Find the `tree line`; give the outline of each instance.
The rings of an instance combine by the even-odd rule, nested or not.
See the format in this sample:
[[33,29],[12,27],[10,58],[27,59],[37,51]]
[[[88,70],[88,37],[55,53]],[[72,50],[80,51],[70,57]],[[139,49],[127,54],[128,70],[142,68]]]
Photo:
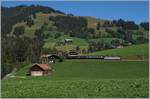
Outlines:
[[86,18],[82,17],[75,17],[71,15],[66,15],[68,16],[51,16],[50,15],[49,20],[56,22],[55,23],[54,25],[58,27],[59,30],[64,32],[64,33],[68,34],[72,37],[84,37],[84,35],[83,35],[85,30],[87,27],[87,22]]

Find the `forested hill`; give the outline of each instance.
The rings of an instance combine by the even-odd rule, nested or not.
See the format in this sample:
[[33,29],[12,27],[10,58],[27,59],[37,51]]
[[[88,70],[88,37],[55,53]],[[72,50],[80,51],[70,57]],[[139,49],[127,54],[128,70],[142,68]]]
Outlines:
[[[21,5],[22,6],[12,7],[1,7],[1,23],[2,21],[1,27],[2,45],[2,71],[1,75],[2,77],[8,73],[12,71],[13,68],[19,68],[20,64],[25,61],[27,60],[31,61],[32,60],[37,60],[37,59],[39,56],[40,51],[42,42],[38,42],[40,37],[35,36],[34,40],[27,37],[18,37],[18,36],[23,34],[26,27],[22,26],[20,26],[17,28],[15,28],[15,38],[14,36],[10,36],[13,29],[13,26],[18,23],[24,22],[29,27],[34,24],[34,20],[31,18],[36,18],[36,13],[45,13],[43,14],[53,13],[64,14],[63,12],[56,10],[53,9],[53,8],[37,5],[36,6],[34,5],[29,6]],[[32,50],[37,50],[37,52],[35,51]],[[33,57],[32,59],[30,58]]]
[[[1,23],[2,35],[2,77],[8,73],[12,71],[13,68],[21,68],[24,64],[28,63],[39,62],[39,58],[41,54],[54,53],[61,53],[62,57],[68,50],[74,50],[78,51],[82,54],[85,54],[108,49],[111,49],[119,45],[128,46],[134,44],[143,44],[148,42],[149,22],[142,22],[139,24],[137,24],[133,21],[126,21],[122,19],[117,19],[112,21],[100,19],[97,19],[93,17],[87,17],[75,16],[72,14],[66,14],[62,12],[49,7],[42,6],[38,5],[27,6],[21,5],[23,6],[12,7],[8,8],[3,6],[1,9],[1,17],[2,25]],[[67,39],[72,39],[72,43],[66,43],[64,40]]]
[[64,13],[57,10],[54,10],[53,8],[37,5],[38,6],[31,5],[33,6],[27,6],[21,5],[21,6],[6,8],[8,7],[3,7],[1,8],[1,12],[2,24],[3,22],[2,27],[2,33],[9,33],[11,31],[12,27],[12,25],[16,24],[18,22],[24,21],[28,21],[30,16],[32,15],[35,16],[35,14],[39,12],[48,13],[59,13],[64,14]]

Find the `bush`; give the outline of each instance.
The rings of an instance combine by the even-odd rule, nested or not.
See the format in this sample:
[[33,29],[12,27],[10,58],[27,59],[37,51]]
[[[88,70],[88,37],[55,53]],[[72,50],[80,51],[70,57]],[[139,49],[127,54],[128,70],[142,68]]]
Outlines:
[[15,28],[13,33],[17,36],[17,37],[24,34],[25,28],[24,26],[18,26],[16,27]]
[[60,33],[56,33],[54,37],[56,39],[60,37],[62,35]]

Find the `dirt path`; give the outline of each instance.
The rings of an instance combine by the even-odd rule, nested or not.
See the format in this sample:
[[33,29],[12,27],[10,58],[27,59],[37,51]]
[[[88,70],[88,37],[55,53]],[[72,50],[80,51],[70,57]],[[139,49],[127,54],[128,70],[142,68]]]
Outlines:
[[27,78],[24,76],[16,76],[12,75],[14,76],[10,76],[10,78]]
[[11,73],[7,74],[2,80],[5,80],[11,77],[11,76],[15,76],[14,75],[17,70],[18,69],[14,68]]

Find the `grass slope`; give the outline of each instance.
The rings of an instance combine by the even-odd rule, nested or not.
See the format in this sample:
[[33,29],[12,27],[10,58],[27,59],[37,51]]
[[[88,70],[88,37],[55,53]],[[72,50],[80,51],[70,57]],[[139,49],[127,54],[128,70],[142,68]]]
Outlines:
[[48,79],[33,79],[35,80],[29,79],[11,79],[8,81],[2,82],[2,97],[21,98],[68,98],[95,98],[101,97],[108,98],[131,98],[148,97],[148,80],[136,79],[132,80],[109,80],[111,79],[105,80],[78,80],[80,81],[74,80],[60,80],[52,81]]
[[[2,97],[21,97],[19,98],[26,97],[42,98],[59,97],[71,97],[69,98],[77,97],[75,98],[82,97],[84,98],[89,97],[116,97],[131,97],[148,97],[148,61],[107,61],[85,60],[66,60],[66,61],[54,64],[52,64],[52,66],[55,70],[52,75],[43,77],[35,77],[25,76],[28,70],[31,65],[29,65],[19,70],[16,74],[17,77],[8,79],[3,81],[2,82]],[[24,78],[19,78],[19,76],[22,77],[26,77]]]
[[126,47],[119,49],[113,49],[102,51],[100,51],[88,54],[89,55],[119,55],[124,57],[125,56],[139,56],[137,55],[141,56],[144,55],[146,59],[147,57],[148,59],[148,55],[149,45],[147,44],[144,44],[140,45],[135,45]]
[[[136,78],[144,78],[148,77],[148,69],[147,71],[148,66],[148,62],[146,61],[106,61],[88,60],[66,60],[66,61],[54,64],[52,64],[52,68],[53,67],[55,71],[53,73],[50,77],[50,79],[75,79],[73,78],[82,79],[111,79],[115,78],[116,79],[120,79],[125,78],[123,79]],[[17,72],[16,75],[21,76],[19,75],[25,76],[27,72],[32,65],[28,65]]]
[[92,41],[97,42],[101,41],[111,44],[111,41],[114,40],[118,40],[122,42],[122,40],[118,38],[99,38],[97,39],[89,39],[89,41]]
[[40,29],[38,28],[42,28],[40,27],[45,23],[43,22],[48,22],[49,23],[49,27],[54,28],[56,27],[52,25],[54,24],[50,21],[49,20],[49,16],[55,16],[60,15],[62,14],[53,13],[47,14],[41,13],[37,13],[36,16],[36,18],[32,20],[34,20],[34,25],[33,25],[30,27],[27,26],[25,22],[21,22],[14,25],[12,30],[12,34],[13,32],[15,27],[18,26],[25,26],[25,31],[24,35],[28,37],[32,37],[30,38],[34,37],[35,30]]
[[73,41],[71,44],[59,46],[56,47],[58,50],[67,51],[77,48],[75,47],[78,46],[82,49],[81,50],[84,48],[87,48],[88,46],[88,42],[84,39],[73,37],[67,36],[69,35],[60,35],[62,36],[56,39],[52,38],[54,37],[49,37],[46,41],[44,45],[44,48],[53,48],[56,43],[56,42],[63,41],[65,40],[63,39],[72,39]]
[[[67,34],[59,31],[58,30],[56,26],[54,26],[54,22],[49,20],[49,16],[56,16],[61,15],[63,14],[53,13],[46,14],[42,13],[38,13],[37,12],[36,17],[34,20],[34,25],[30,27],[27,26],[25,22],[21,22],[14,25],[12,30],[11,35],[13,35],[14,28],[17,26],[25,26],[25,31],[24,35],[28,37],[34,37],[35,30],[39,29],[44,23],[45,22],[49,23],[48,24],[47,29],[43,32],[46,34],[51,34],[47,37],[49,38],[44,41],[46,41],[43,47],[46,48],[54,48],[54,47],[56,43],[56,42],[64,40],[66,38],[71,38],[73,39],[73,43],[68,45],[60,46],[56,47],[58,50],[67,51],[71,50],[76,48],[76,46],[79,46],[82,51],[83,48],[87,49],[88,47],[88,41],[103,41],[109,43],[113,40],[119,39],[117,38],[107,38],[91,39],[87,40],[79,38],[73,38],[68,35],[65,35]],[[88,27],[94,29],[96,34],[100,32],[101,32],[101,35],[105,35],[109,34],[105,31],[106,27],[101,27],[100,30],[97,30],[96,27],[98,22],[100,22],[101,26],[105,21],[109,21],[108,20],[96,19],[98,18],[90,17],[84,17],[87,18]],[[143,32],[146,37],[148,37],[148,32],[144,31],[143,28],[140,28],[139,31]],[[59,38],[55,39],[54,36],[57,33],[63,34]],[[108,27],[111,29],[115,31],[117,31],[118,27],[114,26],[112,27]],[[135,30],[134,32],[135,32],[134,36],[133,34],[134,39],[135,39],[140,36],[138,35],[136,35],[136,31],[137,32],[139,32]]]

